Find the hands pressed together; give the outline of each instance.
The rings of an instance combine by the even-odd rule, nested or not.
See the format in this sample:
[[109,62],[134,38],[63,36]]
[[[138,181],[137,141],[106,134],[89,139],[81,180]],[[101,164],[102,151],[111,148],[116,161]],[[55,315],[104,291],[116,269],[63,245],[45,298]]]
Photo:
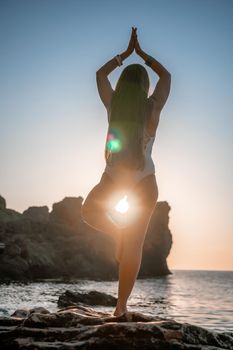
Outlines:
[[135,48],[136,53],[138,54],[143,51],[142,50],[139,44],[137,37],[137,29],[136,27],[132,27],[132,30],[130,39],[127,50],[126,51],[129,55],[133,53],[133,52]]

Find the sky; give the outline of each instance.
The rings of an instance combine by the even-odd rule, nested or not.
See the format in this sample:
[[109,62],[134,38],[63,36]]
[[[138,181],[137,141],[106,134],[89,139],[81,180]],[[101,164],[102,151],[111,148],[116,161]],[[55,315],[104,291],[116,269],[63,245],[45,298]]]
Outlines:
[[[61,201],[65,197],[86,197],[89,191],[99,182],[105,166],[104,147],[108,124],[106,110],[99,97],[96,82],[96,72],[102,65],[127,49],[132,27],[137,27],[138,40],[143,51],[157,59],[172,75],[170,95],[162,111],[152,153],[159,192],[158,201],[167,201],[171,208],[169,215],[169,227],[173,236],[173,245],[168,260],[169,268],[177,269],[233,270],[233,184],[233,68],[233,2],[229,0],[148,0],[141,1],[121,0],[84,0],[0,0],[0,165],[0,195],[6,199],[7,207],[22,212],[30,206],[47,206],[51,212],[53,203]],[[150,79],[150,94],[159,78],[135,52],[108,76],[114,90],[118,77],[126,65],[139,62],[146,68]]]

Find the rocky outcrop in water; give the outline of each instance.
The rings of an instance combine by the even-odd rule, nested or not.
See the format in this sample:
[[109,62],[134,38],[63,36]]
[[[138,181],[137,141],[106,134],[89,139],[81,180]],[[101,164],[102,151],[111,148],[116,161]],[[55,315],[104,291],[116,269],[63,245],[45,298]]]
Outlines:
[[[22,213],[7,208],[5,199],[0,196],[0,241],[5,247],[0,256],[0,279],[19,280],[51,278],[85,278],[101,280],[118,280],[118,267],[114,257],[114,242],[109,236],[95,230],[82,221],[81,212],[83,197],[66,197],[60,202],[53,204],[53,210],[49,213],[47,206],[35,207],[30,207]],[[172,237],[168,225],[170,207],[166,201],[157,203],[151,219],[144,245],[142,264],[139,274],[139,278],[170,274],[166,260],[172,244]]]
[[96,291],[82,292],[75,292],[75,293],[68,290],[66,292],[59,296],[58,302],[58,306],[60,307],[75,306],[79,304],[80,303],[90,305],[95,305],[112,306],[116,306],[117,300],[116,298],[108,294],[101,292]]
[[96,311],[94,309],[80,305],[81,306],[64,308],[56,312],[52,313],[43,308],[38,308],[27,310],[18,310],[10,317],[0,317],[0,348],[3,350],[29,349],[38,350],[62,349],[109,350],[143,350],[204,350],[233,349],[233,333],[219,333],[186,323],[180,323],[170,319],[163,319],[156,316],[149,316],[135,312],[130,312],[119,317],[112,316],[111,313]]

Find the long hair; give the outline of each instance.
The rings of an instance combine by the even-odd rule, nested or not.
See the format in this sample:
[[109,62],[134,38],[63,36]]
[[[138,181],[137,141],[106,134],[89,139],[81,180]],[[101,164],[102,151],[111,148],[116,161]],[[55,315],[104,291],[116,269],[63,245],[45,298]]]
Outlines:
[[111,100],[111,110],[108,131],[105,146],[105,159],[107,164],[112,165],[116,164],[124,168],[133,169],[143,169],[145,165],[145,159],[143,149],[143,136],[144,130],[147,120],[146,105],[149,88],[149,77],[145,68],[139,64],[129,64],[122,72],[117,82],[116,87]]

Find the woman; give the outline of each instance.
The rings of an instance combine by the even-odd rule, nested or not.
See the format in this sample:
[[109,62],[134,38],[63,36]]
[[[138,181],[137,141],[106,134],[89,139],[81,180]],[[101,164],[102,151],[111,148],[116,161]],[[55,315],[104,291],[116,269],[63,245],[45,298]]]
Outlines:
[[[149,222],[158,198],[158,189],[155,174],[155,168],[151,155],[152,147],[159,121],[161,111],[166,102],[170,91],[171,75],[159,62],[144,52],[139,44],[136,32],[137,28],[132,27],[131,36],[127,50],[116,56],[101,67],[96,74],[97,86],[100,97],[107,110],[109,124],[105,147],[106,166],[99,183],[89,193],[82,207],[82,216],[84,221],[92,227],[113,237],[116,243],[116,259],[119,264],[119,279],[117,304],[113,316],[120,316],[127,313],[127,301],[132,290],[140,268],[143,245]],[[148,97],[149,87],[149,77],[145,68],[139,64],[128,65],[122,72],[116,85],[115,92],[112,88],[107,76],[118,66],[122,65],[123,60],[130,56],[134,50],[154,72],[160,76],[152,95]],[[129,201],[132,209],[137,208],[136,214],[133,219],[123,226],[112,217],[110,208],[112,199],[120,199],[124,193],[129,193]]]

